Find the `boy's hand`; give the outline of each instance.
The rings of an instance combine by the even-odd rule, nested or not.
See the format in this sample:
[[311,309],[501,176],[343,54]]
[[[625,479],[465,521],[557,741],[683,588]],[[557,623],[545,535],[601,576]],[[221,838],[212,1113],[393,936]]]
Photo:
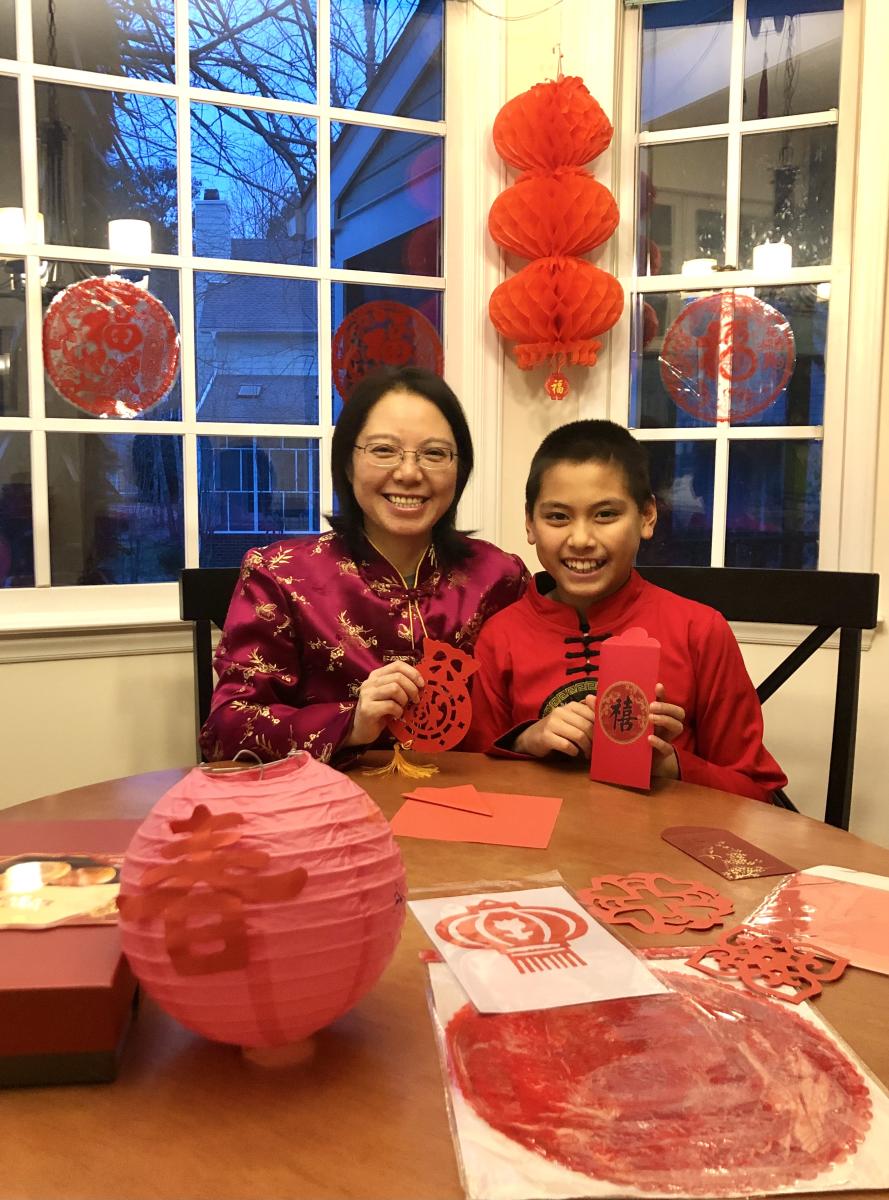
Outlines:
[[406,706],[417,699],[425,680],[414,666],[400,660],[396,660],[372,671],[360,686],[352,727],[342,745],[370,745],[380,735],[390,717],[401,717]]
[[678,779],[679,773],[677,756],[671,744],[682,732],[684,727],[685,711],[680,706],[668,703],[664,700],[665,690],[664,685],[659,682],[656,686],[656,700],[649,705],[650,719],[655,728],[655,733],[649,735],[648,740],[653,749],[651,777]]
[[512,748],[517,752],[542,758],[554,750],[568,755],[590,757],[592,732],[595,709],[595,696],[589,695],[579,702],[571,702],[555,709],[546,716],[524,730],[515,740]]

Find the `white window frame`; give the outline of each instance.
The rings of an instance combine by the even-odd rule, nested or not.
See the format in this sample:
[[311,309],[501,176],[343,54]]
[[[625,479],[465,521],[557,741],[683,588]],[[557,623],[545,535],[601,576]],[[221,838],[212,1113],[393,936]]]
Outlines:
[[[779,279],[742,271],[719,273],[719,287],[830,281],[832,287],[828,332],[819,568],[869,572],[873,563],[879,397],[886,311],[886,264],[889,239],[889,157],[885,152],[885,109],[889,94],[884,50],[889,41],[889,6],[879,0],[845,0],[840,89],[832,266],[793,269]],[[585,47],[581,71],[606,109],[611,98],[615,137],[610,151],[596,162],[596,175],[617,195],[622,217],[618,232],[593,258],[618,276],[628,296],[677,283],[679,276],[636,276],[635,266],[636,161],[635,154],[641,9],[625,10],[621,0],[606,5],[571,7],[562,18],[562,45]],[[606,350],[578,401],[580,417],[607,416],[626,425],[629,417],[630,305],[609,334]],[[730,436],[771,439],[809,438],[814,430],[797,427],[734,428]],[[639,440],[714,438],[714,430],[633,430]],[[740,97],[736,88],[730,122],[713,130],[739,140]],[[682,279],[686,289],[713,287],[712,276]],[[805,119],[757,121],[756,129],[780,128],[784,123],[803,124]],[[737,211],[727,213],[727,236],[737,236]],[[733,22],[743,22],[744,5],[734,0]],[[720,452],[727,462],[727,439],[717,440],[717,473]],[[670,131],[644,140],[673,140],[679,131]],[[714,525],[724,514],[724,502],[714,508]],[[739,59],[743,42],[735,38],[735,56]],[[736,152],[734,166],[739,171],[740,155]],[[734,72],[743,74],[742,58]]]
[[[43,65],[33,62],[30,0],[15,0],[18,63],[0,59],[0,74],[19,77],[23,207],[30,230],[39,209],[36,140],[35,81],[46,81],[153,95],[177,100],[179,253],[142,255],[137,260],[118,251],[28,243],[4,248],[5,254],[26,259],[25,309],[28,322],[27,374],[30,404],[29,417],[0,417],[0,431],[30,432],[36,587],[0,589],[0,644],[10,635],[86,629],[163,628],[178,619],[177,583],[50,587],[49,523],[45,434],[61,430],[94,433],[134,433],[133,423],[125,420],[75,421],[46,417],[41,341],[32,334],[42,323],[39,265],[42,258],[176,269],[180,275],[182,420],[158,422],[151,433],[182,437],[185,566],[198,566],[197,435],[312,437],[319,440],[321,512],[331,509],[332,489],[328,467],[332,425],[330,338],[323,333],[331,327],[330,283],[356,282],[443,291],[446,378],[463,401],[475,441],[476,469],[461,502],[460,522],[494,541],[499,535],[499,428],[502,398],[501,352],[485,318],[485,300],[501,277],[501,261],[486,250],[484,216],[502,184],[500,166],[489,146],[490,125],[505,96],[505,39],[503,23],[469,5],[445,5],[445,119],[439,123],[330,107],[329,56],[329,0],[318,0],[318,103],[306,104],[189,87],[187,0],[176,5],[176,83],[168,84]],[[195,101],[274,111],[317,120],[317,266],[305,267],[199,257],[192,252],[190,104]],[[309,279],[319,286],[319,425],[225,423],[196,420],[194,271]],[[445,143],[443,277],[363,272],[330,268],[330,148],[329,131],[332,120],[443,137]],[[491,12],[500,12],[506,0],[492,0]],[[0,647],[0,660],[16,656]]]

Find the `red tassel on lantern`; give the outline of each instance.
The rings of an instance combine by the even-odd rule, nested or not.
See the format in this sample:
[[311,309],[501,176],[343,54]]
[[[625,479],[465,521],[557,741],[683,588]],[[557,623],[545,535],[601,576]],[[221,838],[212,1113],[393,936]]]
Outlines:
[[493,122],[493,141],[498,154],[513,166],[523,170],[536,168],[551,169],[564,165],[582,166],[603,152],[612,140],[613,127],[602,109],[579,77],[563,76],[556,80],[535,85],[503,106]]
[[496,288],[490,297],[489,312],[493,324],[503,336],[517,341],[516,354],[519,367],[528,369],[556,355],[575,365],[594,366],[601,343],[592,339],[614,325],[622,313],[624,300],[623,289],[615,277],[584,260],[571,257],[550,257],[534,261]]
[[619,218],[617,205],[611,192],[586,171],[562,167],[551,172],[526,174],[494,200],[489,216],[489,230],[494,241],[506,249],[527,258],[583,254],[605,241],[616,229]]

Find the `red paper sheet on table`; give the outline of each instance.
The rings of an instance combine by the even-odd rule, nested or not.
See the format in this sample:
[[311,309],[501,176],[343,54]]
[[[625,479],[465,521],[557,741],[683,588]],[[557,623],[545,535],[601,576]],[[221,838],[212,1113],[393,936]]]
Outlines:
[[541,849],[548,846],[562,802],[558,797],[520,795],[483,792],[477,794],[491,809],[491,816],[463,811],[424,801],[408,799],[390,822],[395,835],[435,840],[467,842]]
[[795,874],[780,884],[744,922],[763,932],[783,935],[805,945],[815,945],[847,958],[852,965],[889,975],[889,878],[831,866],[819,866]]
[[490,801],[471,784],[448,787],[418,787],[403,794],[407,799],[421,801],[454,809],[481,814],[489,817],[494,814]]
[[652,749],[647,740],[651,728],[647,708],[654,699],[659,670],[660,644],[641,628],[635,627],[602,643],[599,665],[595,723],[590,768],[590,779],[629,787],[648,788],[650,784]]

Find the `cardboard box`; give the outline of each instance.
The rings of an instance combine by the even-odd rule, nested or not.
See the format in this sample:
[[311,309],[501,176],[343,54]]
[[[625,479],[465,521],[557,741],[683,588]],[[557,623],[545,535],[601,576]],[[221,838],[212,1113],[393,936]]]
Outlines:
[[[115,1077],[134,1002],[137,986],[121,949],[117,925],[68,926],[38,930],[0,929],[0,1086],[11,1086],[112,1081]],[[0,822],[0,857],[31,853],[123,853],[140,822],[139,821]]]

